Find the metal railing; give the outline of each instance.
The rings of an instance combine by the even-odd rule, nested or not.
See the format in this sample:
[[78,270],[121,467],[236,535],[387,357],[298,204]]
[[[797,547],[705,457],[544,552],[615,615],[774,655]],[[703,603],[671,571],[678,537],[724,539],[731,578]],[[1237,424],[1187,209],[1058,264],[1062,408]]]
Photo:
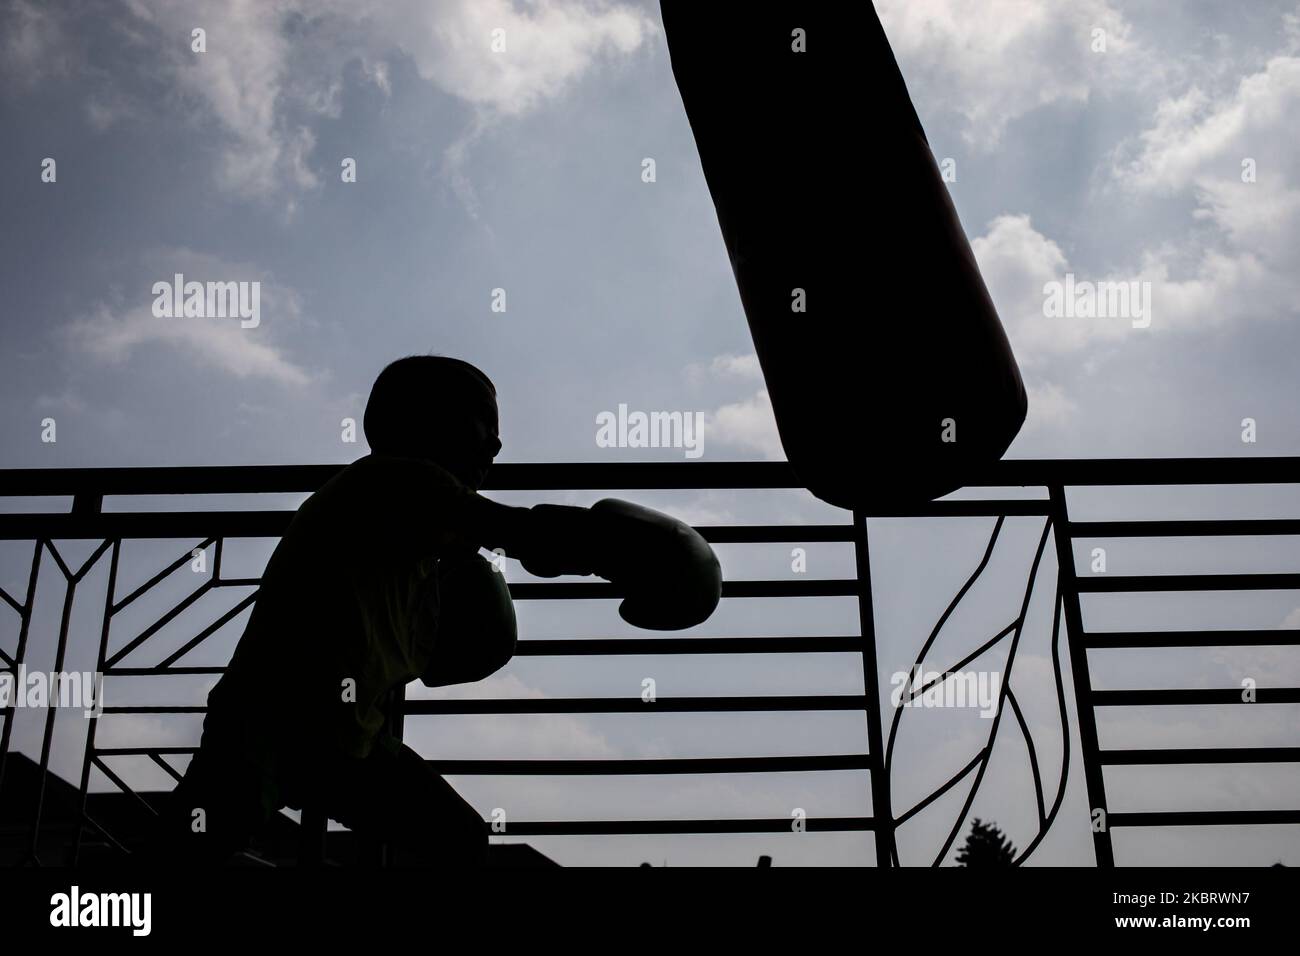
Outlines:
[[[1089,807],[1108,822],[1093,833],[1097,864],[1114,865],[1111,830],[1116,827],[1300,823],[1300,809],[1175,812],[1109,812],[1103,768],[1115,765],[1300,761],[1300,748],[1102,750],[1098,742],[1095,708],[1227,703],[1240,699],[1238,690],[1093,690],[1087,655],[1088,649],[1300,644],[1300,630],[1093,632],[1084,627],[1080,594],[1204,590],[1300,589],[1300,573],[1082,576],[1075,571],[1073,541],[1084,538],[1255,535],[1300,535],[1300,519],[1072,522],[1066,504],[1066,488],[1085,486],[1300,484],[1300,458],[1004,461],[966,477],[966,488],[1040,487],[1046,497],[963,499],[853,513],[837,524],[705,526],[698,529],[712,543],[833,542],[852,544],[857,572],[852,577],[802,580],[727,580],[723,599],[838,597],[857,599],[861,633],[850,636],[729,636],[519,640],[517,657],[644,655],[850,653],[860,656],[864,693],[843,695],[669,697],[648,705],[639,698],[406,700],[404,714],[540,714],[685,713],[842,711],[863,713],[866,739],[862,752],[800,756],[620,759],[430,760],[444,774],[537,775],[709,774],[862,770],[870,775],[871,815],[808,818],[807,831],[871,831],[878,866],[899,864],[894,831],[970,775],[975,776],[960,816],[935,863],[939,863],[965,819],[989,760],[1004,705],[1010,708],[1028,745],[1038,805],[1038,833],[1021,861],[1040,843],[1062,803],[1070,748],[1062,696],[1063,757],[1060,783],[1049,813],[1033,739],[1010,685],[1011,665],[1048,537],[1054,537],[1058,572],[1054,598],[1053,655],[1061,613],[1064,618]],[[303,493],[317,489],[343,466],[251,466],[243,467],[0,470],[0,496],[72,496],[70,512],[0,514],[0,540],[32,541],[32,562],[25,595],[0,594],[18,618],[16,653],[0,650],[0,671],[16,672],[28,653],[38,573],[48,553],[66,583],[54,670],[63,666],[76,587],[107,553],[109,566],[97,668],[104,677],[219,674],[223,668],[186,665],[186,656],[253,603],[254,591],[156,664],[127,663],[170,621],[212,589],[257,586],[257,579],[222,577],[222,555],[227,538],[280,536],[293,515],[288,511],[103,512],[104,496]],[[989,553],[1006,517],[1041,517],[1042,533],[1020,616],[980,649],[1009,640],[1007,675],[987,744],[962,770],[908,811],[894,813],[889,775],[898,711],[886,742],[880,696],[867,529],[868,518],[997,517]],[[801,487],[785,463],[648,463],[644,464],[501,464],[492,469],[486,491],[787,489]],[[192,548],[128,594],[116,594],[123,540],[189,538],[215,549],[213,572],[202,584],[133,638],[110,652],[110,630],[114,617],[192,559]],[[510,822],[509,835],[739,833],[790,832],[790,818],[662,819]],[[178,781],[181,774],[165,759],[194,752],[184,747],[98,747],[94,722],[87,733],[80,785],[73,860],[87,832],[130,852],[86,811],[92,767],[126,793],[136,793],[105,761],[120,756],[146,757]],[[614,585],[591,582],[523,582],[510,585],[515,600],[605,599],[620,596]],[[105,706],[105,714],[202,714],[204,706]],[[55,541],[96,538],[100,543],[75,569],[64,560]],[[30,859],[38,861],[44,793],[42,781],[27,835]],[[1259,704],[1300,702],[1300,688],[1267,688],[1258,691]],[[45,719],[39,766],[43,776],[48,766],[57,708],[50,707]],[[0,787],[9,752],[14,710],[10,702],[0,734]],[[988,553],[932,632],[930,642],[987,563]]]

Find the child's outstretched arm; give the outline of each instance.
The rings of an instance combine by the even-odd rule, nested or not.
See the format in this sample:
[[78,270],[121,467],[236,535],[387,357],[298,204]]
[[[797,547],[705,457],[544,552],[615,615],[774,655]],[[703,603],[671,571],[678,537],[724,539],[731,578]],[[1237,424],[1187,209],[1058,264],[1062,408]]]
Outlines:
[[601,576],[617,586],[625,597],[619,612],[629,623],[648,629],[682,629],[704,622],[712,613],[721,598],[721,571],[717,557],[704,538],[686,524],[668,515],[618,499],[603,499],[590,508],[550,504],[522,507],[500,504],[465,487],[436,465],[416,460],[393,459],[373,467],[385,469],[376,485],[376,511],[370,518],[378,520],[409,549],[428,555],[469,557],[479,549],[502,552],[520,561],[528,572],[548,578],[564,574]]
[[630,624],[649,629],[682,629],[701,623],[710,616],[721,598],[721,572],[718,559],[704,538],[683,522],[662,513],[619,499],[604,499],[589,508],[546,504],[526,508],[505,506],[476,495],[472,503],[467,503],[470,520],[469,534],[480,546],[516,557],[530,573],[548,578],[564,574],[600,576],[620,587],[625,598],[619,612]]

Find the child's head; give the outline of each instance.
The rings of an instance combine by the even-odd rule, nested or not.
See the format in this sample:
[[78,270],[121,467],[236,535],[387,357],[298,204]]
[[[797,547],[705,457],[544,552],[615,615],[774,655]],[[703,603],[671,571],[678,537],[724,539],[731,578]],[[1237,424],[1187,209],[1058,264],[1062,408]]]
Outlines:
[[363,429],[372,451],[376,454],[427,459],[441,465],[468,486],[478,488],[500,448],[495,387],[483,372],[467,362],[443,356],[408,356],[386,366],[375,381],[364,414]]

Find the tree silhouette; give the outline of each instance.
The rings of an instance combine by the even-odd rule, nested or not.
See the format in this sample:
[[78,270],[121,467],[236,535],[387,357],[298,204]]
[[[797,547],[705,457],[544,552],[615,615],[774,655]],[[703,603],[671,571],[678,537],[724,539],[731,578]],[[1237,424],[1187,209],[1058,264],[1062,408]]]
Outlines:
[[993,822],[985,823],[976,817],[972,822],[972,828],[956,858],[958,865],[968,867],[1011,867],[1015,857],[1015,848],[1011,842]]

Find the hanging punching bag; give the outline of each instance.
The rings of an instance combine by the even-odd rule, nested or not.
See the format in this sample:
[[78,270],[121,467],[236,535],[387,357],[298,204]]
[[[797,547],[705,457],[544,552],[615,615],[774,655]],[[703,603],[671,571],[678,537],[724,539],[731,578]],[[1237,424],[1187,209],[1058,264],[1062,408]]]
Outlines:
[[799,479],[818,497],[837,506],[862,509],[930,500],[957,488],[973,468],[1000,458],[1027,415],[1026,393],[1015,360],[872,3],[662,0],[662,13],[673,72],[691,125],[786,453]]

